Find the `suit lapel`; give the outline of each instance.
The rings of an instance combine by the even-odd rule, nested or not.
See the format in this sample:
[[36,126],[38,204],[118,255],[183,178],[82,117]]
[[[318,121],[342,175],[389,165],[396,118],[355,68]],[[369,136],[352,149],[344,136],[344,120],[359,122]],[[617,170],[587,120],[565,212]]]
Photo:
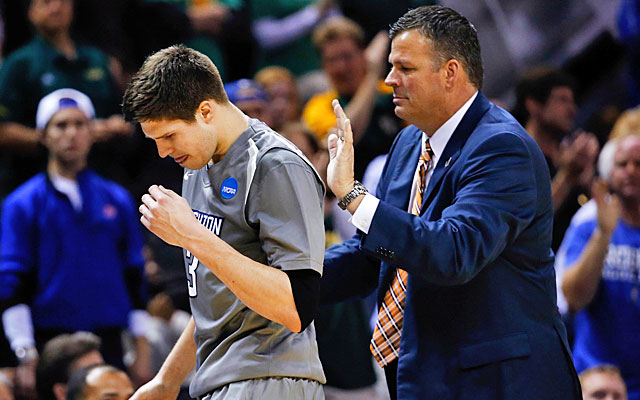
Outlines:
[[458,125],[448,142],[442,154],[430,179],[426,190],[421,209],[421,213],[424,213],[427,208],[426,206],[432,199],[440,182],[448,169],[452,167],[459,155],[462,148],[466,141],[477,125],[479,121],[489,108],[490,104],[484,95],[480,91]]
[[[404,147],[399,147],[397,150],[402,152],[394,164],[394,168],[391,175],[384,200],[394,205],[403,210],[407,210],[416,166],[420,155],[421,147],[421,137],[422,133],[419,129],[415,129],[413,136],[409,138],[408,145]],[[414,166],[414,168],[409,168],[409,166]]]

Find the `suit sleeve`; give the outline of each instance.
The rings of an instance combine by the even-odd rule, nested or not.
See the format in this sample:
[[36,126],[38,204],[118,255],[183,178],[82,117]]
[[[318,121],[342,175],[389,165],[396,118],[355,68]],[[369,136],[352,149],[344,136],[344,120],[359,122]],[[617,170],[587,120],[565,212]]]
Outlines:
[[[545,183],[537,183],[531,155],[523,139],[512,133],[505,132],[493,135],[480,144],[466,157],[457,161],[465,163],[459,177],[454,182],[455,188],[439,188],[454,192],[452,204],[446,207],[438,220],[429,221],[381,201],[373,218],[369,232],[362,240],[363,250],[421,277],[427,281],[439,285],[452,285],[463,284],[471,280],[487,265],[496,259],[510,242],[514,240],[529,224],[536,214],[537,200],[537,187]],[[392,258],[375,253],[378,248],[391,249]]]

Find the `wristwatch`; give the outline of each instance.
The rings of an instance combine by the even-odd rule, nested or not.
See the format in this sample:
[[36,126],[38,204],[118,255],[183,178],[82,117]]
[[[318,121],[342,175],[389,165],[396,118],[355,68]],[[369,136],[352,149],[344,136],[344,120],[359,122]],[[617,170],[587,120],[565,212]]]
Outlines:
[[35,347],[18,347],[15,351],[15,355],[19,362],[20,363],[27,362],[32,360],[38,357],[38,353]]
[[354,186],[343,198],[339,200],[338,205],[341,209],[345,210],[350,203],[357,197],[361,194],[364,194],[368,192],[366,188],[358,181],[354,179]]

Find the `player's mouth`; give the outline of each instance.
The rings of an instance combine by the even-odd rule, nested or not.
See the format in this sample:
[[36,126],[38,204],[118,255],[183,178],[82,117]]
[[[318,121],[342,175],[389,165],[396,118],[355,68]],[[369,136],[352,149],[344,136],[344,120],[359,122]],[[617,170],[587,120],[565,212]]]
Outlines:
[[174,161],[179,164],[183,164],[187,159],[190,156],[186,155],[184,155],[177,158],[174,158]]

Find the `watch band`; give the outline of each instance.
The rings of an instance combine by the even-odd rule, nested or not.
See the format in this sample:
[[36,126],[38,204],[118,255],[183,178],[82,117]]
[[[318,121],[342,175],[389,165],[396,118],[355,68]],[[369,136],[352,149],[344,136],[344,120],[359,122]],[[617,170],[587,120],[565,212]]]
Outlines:
[[343,198],[339,200],[338,205],[341,209],[345,210],[350,203],[357,197],[361,194],[367,193],[369,191],[358,181],[354,179],[354,186]]

